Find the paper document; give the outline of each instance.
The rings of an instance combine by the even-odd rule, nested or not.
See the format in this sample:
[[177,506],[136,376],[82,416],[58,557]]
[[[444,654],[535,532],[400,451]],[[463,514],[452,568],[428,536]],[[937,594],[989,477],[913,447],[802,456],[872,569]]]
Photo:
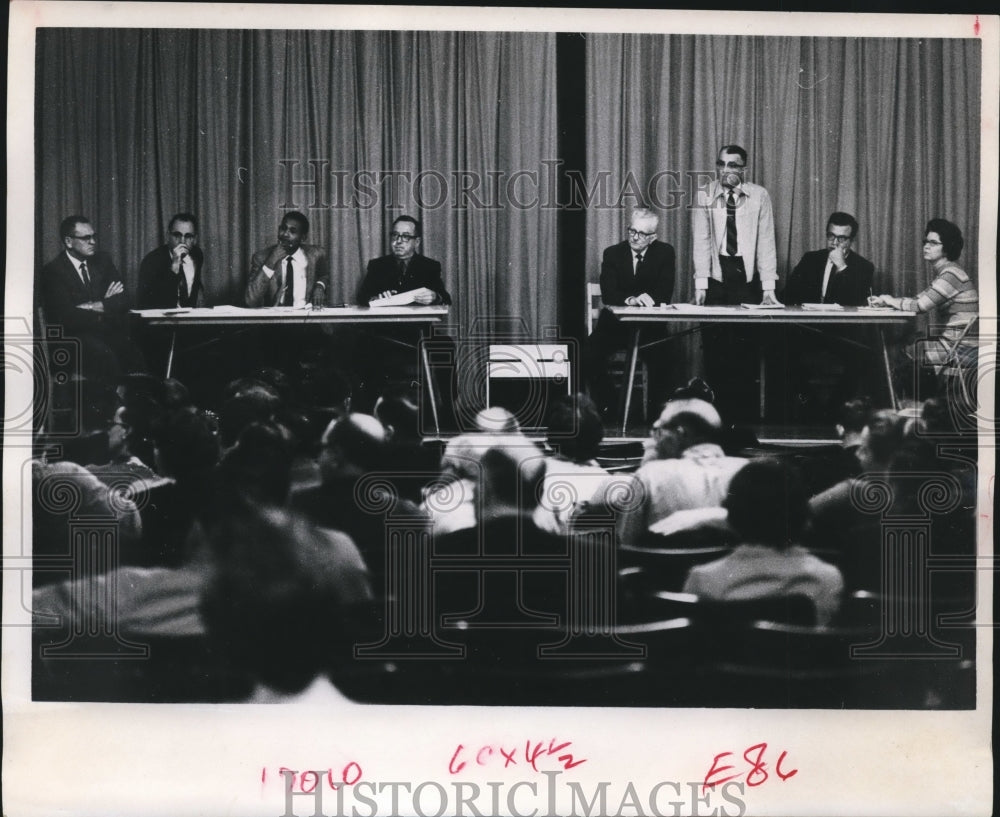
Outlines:
[[422,293],[431,292],[425,286],[417,289],[403,292],[384,297],[378,297],[368,302],[370,307],[375,307],[398,306],[412,304],[416,302],[416,298]]
[[843,311],[843,306],[839,304],[833,303],[826,304],[824,303],[804,303],[800,305],[803,310],[824,311]]
[[762,309],[766,310],[771,309],[784,309],[785,305],[780,303],[770,304],[756,303],[758,304],[742,303],[741,308],[757,310]]

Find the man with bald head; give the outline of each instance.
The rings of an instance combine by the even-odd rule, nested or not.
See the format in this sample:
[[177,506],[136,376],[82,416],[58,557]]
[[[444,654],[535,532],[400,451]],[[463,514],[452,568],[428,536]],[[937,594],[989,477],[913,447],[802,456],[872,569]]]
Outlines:
[[[626,240],[605,249],[602,259],[600,281],[603,306],[628,306],[649,307],[671,302],[675,277],[675,251],[671,244],[658,240],[659,216],[648,208],[636,207],[631,214]],[[603,310],[587,343],[585,356],[586,378],[594,401],[605,418],[613,416],[620,397],[609,374],[611,356],[629,346],[631,332],[607,310]],[[661,345],[642,355],[651,373],[653,395],[651,403],[660,404],[666,384],[666,356]],[[644,340],[651,340],[646,330]]]
[[331,422],[323,434],[319,459],[321,485],[294,493],[291,502],[292,508],[305,514],[318,526],[343,531],[349,535],[358,547],[371,573],[373,589],[377,595],[384,590],[386,535],[385,529],[387,517],[397,514],[418,517],[423,515],[412,501],[399,498],[387,479],[380,480],[380,490],[391,492],[393,496],[373,497],[360,482],[370,474],[387,474],[391,470],[387,456],[389,439],[385,428],[373,415],[350,413]]

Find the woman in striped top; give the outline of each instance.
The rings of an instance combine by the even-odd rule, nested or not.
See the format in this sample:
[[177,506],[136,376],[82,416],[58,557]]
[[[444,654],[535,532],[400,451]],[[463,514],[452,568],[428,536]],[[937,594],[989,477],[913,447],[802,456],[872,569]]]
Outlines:
[[[956,262],[964,245],[964,239],[957,225],[943,219],[932,219],[927,224],[923,246],[923,258],[932,265],[935,276],[928,287],[912,299],[883,295],[875,296],[869,299],[869,306],[884,306],[907,311],[927,312],[937,310],[945,329],[938,336],[921,344],[923,362],[940,375],[959,375],[958,363],[962,363],[968,369],[976,366],[977,342],[970,327],[978,315],[978,293],[970,277]],[[907,348],[907,353],[912,356],[912,350]]]

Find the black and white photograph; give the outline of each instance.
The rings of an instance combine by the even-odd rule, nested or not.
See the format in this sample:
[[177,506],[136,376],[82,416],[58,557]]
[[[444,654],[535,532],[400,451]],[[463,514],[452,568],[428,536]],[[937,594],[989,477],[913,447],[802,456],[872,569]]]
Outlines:
[[497,815],[992,814],[992,769],[997,187],[1000,164],[1000,16],[165,3],[14,2],[10,5],[4,448],[3,674],[5,815]]

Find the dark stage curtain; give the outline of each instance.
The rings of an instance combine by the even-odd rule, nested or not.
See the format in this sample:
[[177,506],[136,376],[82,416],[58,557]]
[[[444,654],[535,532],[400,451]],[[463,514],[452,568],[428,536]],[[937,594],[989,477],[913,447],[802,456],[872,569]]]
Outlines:
[[39,266],[59,252],[58,223],[68,213],[83,213],[93,219],[101,245],[117,263],[134,298],[138,265],[144,254],[164,240],[165,222],[175,211],[191,210],[200,217],[200,240],[205,252],[208,303],[241,303],[251,253],[274,242],[281,212],[299,208],[311,219],[311,242],[328,248],[333,272],[332,303],[353,302],[367,260],[388,252],[388,227],[403,211],[424,220],[423,254],[441,260],[455,305],[451,321],[467,327],[475,316],[517,316],[532,334],[555,322],[556,210],[505,204],[508,195],[529,206],[538,197],[545,165],[555,154],[555,39],[553,34],[408,32],[41,29],[37,43],[37,136],[36,257]]

